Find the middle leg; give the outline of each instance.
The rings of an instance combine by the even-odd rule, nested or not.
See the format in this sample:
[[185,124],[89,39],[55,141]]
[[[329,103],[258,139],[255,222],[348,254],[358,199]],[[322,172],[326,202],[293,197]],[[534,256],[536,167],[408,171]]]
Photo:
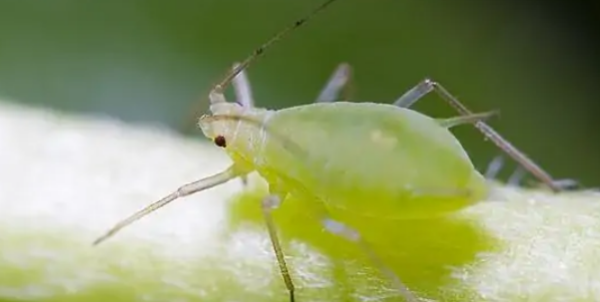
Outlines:
[[326,230],[331,233],[339,236],[358,245],[363,251],[378,268],[393,284],[405,301],[410,302],[418,302],[419,300],[391,269],[390,270],[362,237],[359,232],[340,222],[332,219],[327,216],[323,216],[321,223]]
[[328,102],[333,102],[337,100],[339,96],[340,92],[342,92],[344,100],[347,101],[352,98],[351,78],[352,74],[352,70],[350,65],[346,63],[341,63],[334,72],[331,76],[315,101],[315,103]]
[[279,269],[284,282],[289,294],[289,302],[295,302],[295,287],[292,281],[287,264],[284,257],[280,242],[272,216],[271,212],[281,204],[281,198],[277,195],[271,194],[264,198],[261,205],[263,215],[275,255],[278,262]]

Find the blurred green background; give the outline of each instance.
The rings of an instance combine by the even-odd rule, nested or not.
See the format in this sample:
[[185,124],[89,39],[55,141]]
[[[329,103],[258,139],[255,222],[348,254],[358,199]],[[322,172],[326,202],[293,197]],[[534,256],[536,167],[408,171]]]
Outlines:
[[[492,125],[555,176],[575,178],[592,187],[600,184],[599,142],[596,133],[598,96],[593,85],[598,82],[597,48],[586,31],[583,15],[542,2],[527,1],[359,0],[341,0],[274,48],[248,70],[259,106],[278,108],[311,102],[338,63],[345,61],[354,67],[356,98],[362,101],[391,102],[426,76],[436,79],[475,111],[500,110],[502,116],[492,121]],[[243,58],[273,34],[318,4],[321,0],[286,1],[266,0],[182,0],[170,1],[148,0],[72,0],[34,1],[0,0],[0,96],[21,102],[72,111],[109,115],[132,122],[159,123],[175,128],[184,123],[192,108],[206,109],[206,103],[197,104],[232,63]],[[464,127],[456,130],[478,167],[483,167],[499,152],[472,129]],[[416,105],[417,109],[437,117],[454,115],[453,111],[432,95]],[[200,130],[192,134],[200,137]]]

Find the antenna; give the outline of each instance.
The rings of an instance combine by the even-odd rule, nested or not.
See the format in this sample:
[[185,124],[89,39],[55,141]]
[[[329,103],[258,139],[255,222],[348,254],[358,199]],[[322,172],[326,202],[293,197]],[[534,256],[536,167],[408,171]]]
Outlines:
[[225,76],[218,84],[214,86],[211,92],[221,92],[228,86],[235,76],[236,76],[262,55],[263,55],[266,50],[289,34],[291,32],[301,26],[314,16],[325,9],[337,0],[328,0],[317,7],[304,17],[297,20],[293,23],[285,28],[259,47],[254,50],[252,54],[225,75]]

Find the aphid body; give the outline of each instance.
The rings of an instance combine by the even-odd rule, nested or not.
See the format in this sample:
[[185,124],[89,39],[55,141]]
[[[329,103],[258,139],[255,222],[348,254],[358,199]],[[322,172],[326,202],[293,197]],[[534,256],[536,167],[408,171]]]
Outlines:
[[[306,200],[318,199],[328,207],[351,208],[353,212],[376,217],[415,218],[429,217],[464,207],[485,197],[487,185],[483,176],[476,170],[459,142],[448,129],[453,123],[431,118],[416,111],[387,104],[337,102],[333,103],[318,103],[293,107],[275,111],[242,107],[234,103],[218,104],[212,107],[214,115],[230,114],[247,116],[257,120],[264,128],[238,121],[225,120],[205,122],[201,119],[200,125],[205,135],[210,138],[221,136],[227,141],[226,149],[236,166],[249,172],[255,170],[269,182],[271,192],[285,197],[288,193]],[[301,157],[275,137],[270,136],[267,127],[288,138],[303,149],[305,158]]]

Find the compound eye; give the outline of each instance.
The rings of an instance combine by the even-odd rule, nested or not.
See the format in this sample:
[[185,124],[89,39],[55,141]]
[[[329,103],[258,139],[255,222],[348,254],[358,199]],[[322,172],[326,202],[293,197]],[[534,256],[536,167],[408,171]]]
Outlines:
[[224,136],[220,135],[216,136],[214,139],[215,146],[216,144],[219,147],[225,148],[226,146],[226,140]]

